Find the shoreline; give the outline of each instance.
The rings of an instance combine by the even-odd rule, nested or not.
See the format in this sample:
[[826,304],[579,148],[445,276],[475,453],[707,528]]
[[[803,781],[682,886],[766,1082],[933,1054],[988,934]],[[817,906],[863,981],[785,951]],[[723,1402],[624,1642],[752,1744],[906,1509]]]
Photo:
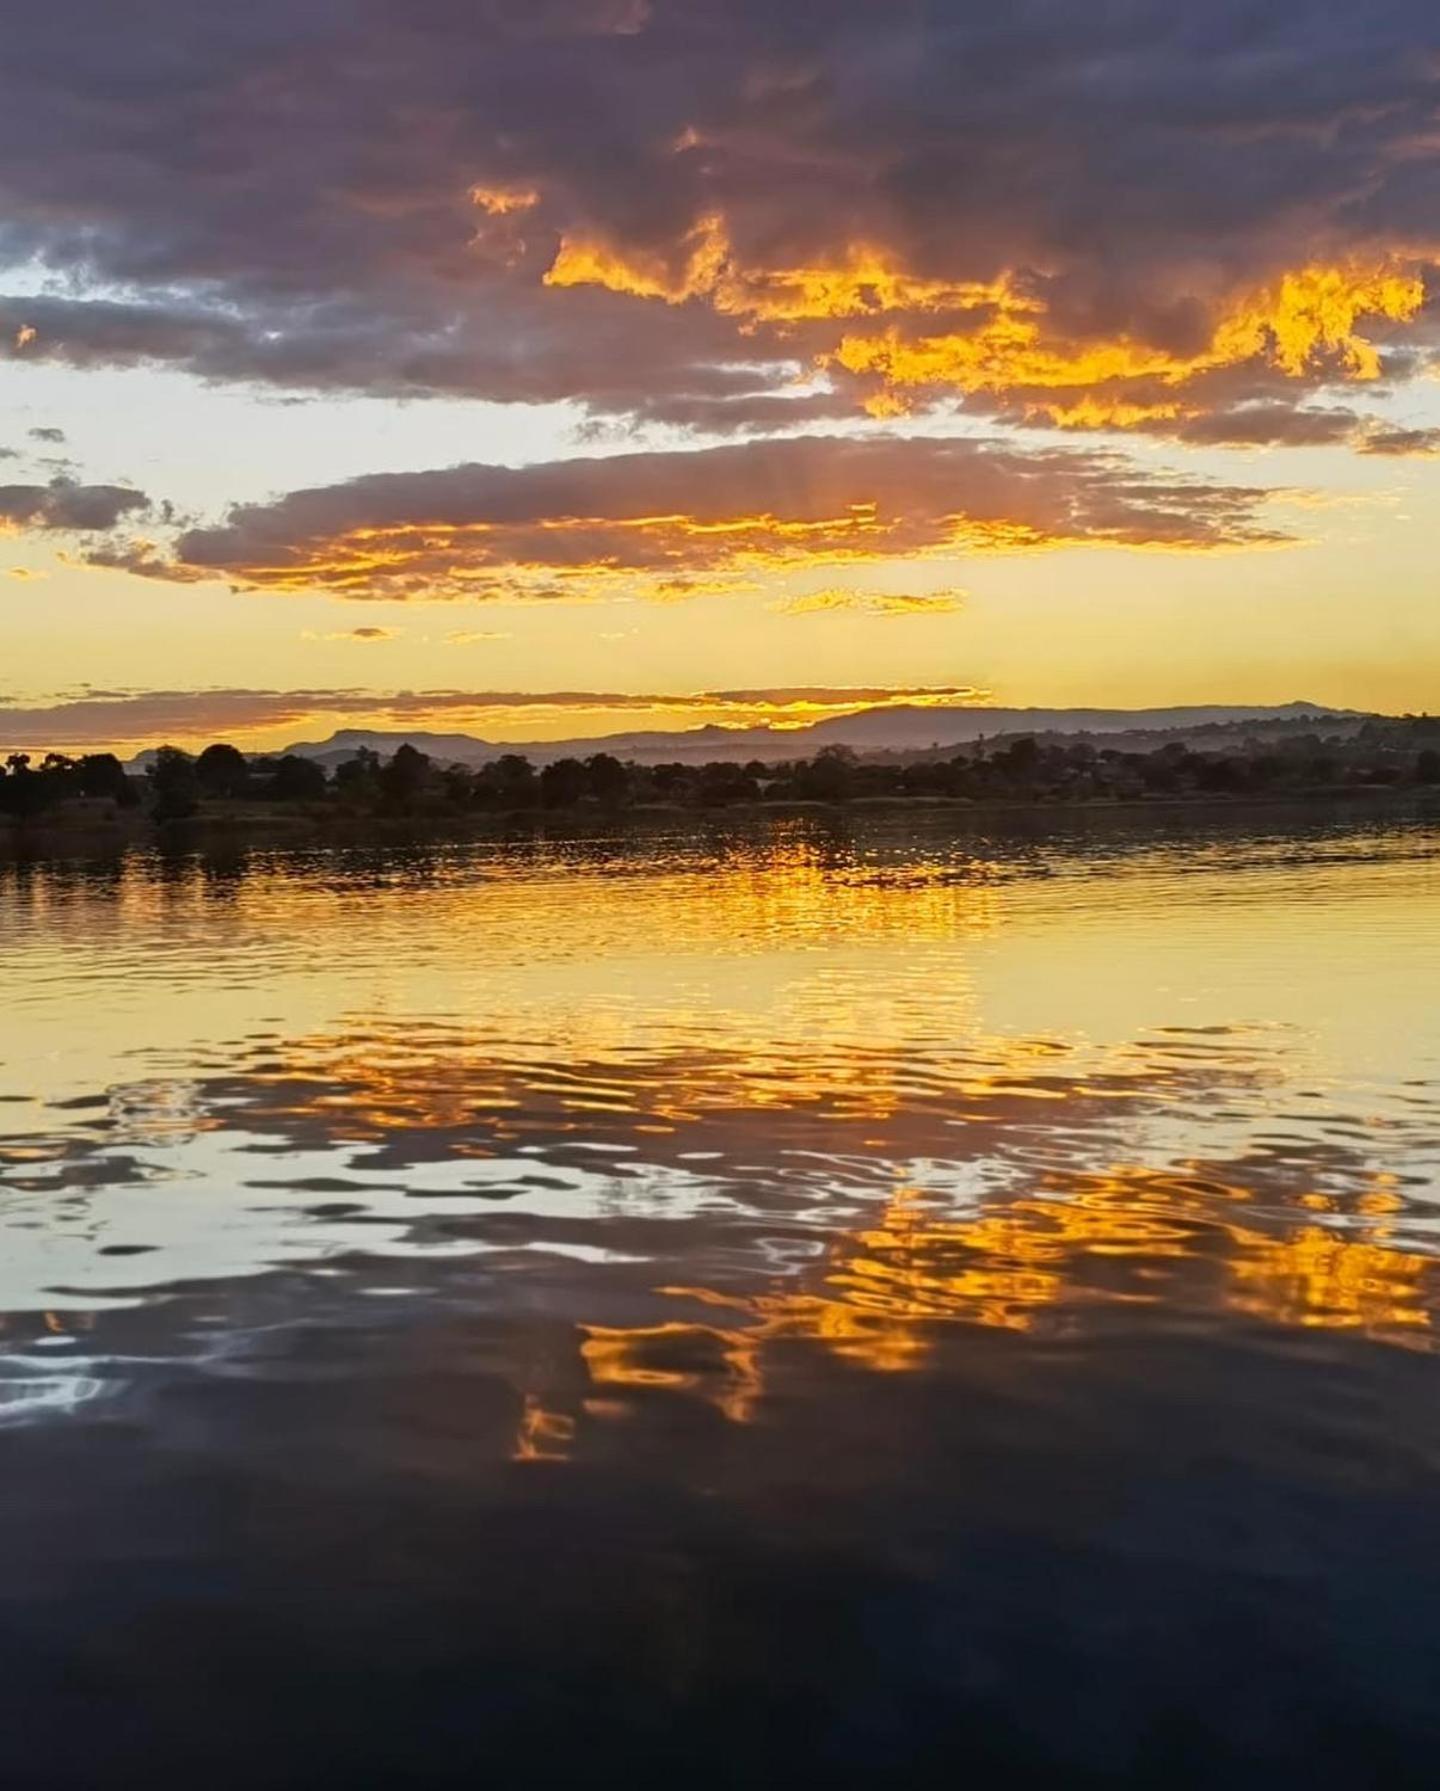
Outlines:
[[146,813],[118,811],[111,817],[49,815],[38,821],[0,820],[0,863],[61,858],[99,858],[155,848],[201,851],[227,845],[269,847],[344,846],[464,843],[553,828],[570,833],[578,823],[617,832],[654,823],[728,824],[813,818],[953,816],[956,820],[1022,816],[1063,821],[1085,816],[1196,814],[1339,806],[1393,812],[1429,804],[1440,822],[1440,787],[1379,785],[1326,787],[1228,795],[1214,792],[1064,800],[981,799],[947,796],[865,796],[848,799],[743,802],[707,807],[659,803],[612,806],[591,802],[559,807],[410,815],[341,813],[310,807],[283,809],[231,801],[183,819],[158,822]]

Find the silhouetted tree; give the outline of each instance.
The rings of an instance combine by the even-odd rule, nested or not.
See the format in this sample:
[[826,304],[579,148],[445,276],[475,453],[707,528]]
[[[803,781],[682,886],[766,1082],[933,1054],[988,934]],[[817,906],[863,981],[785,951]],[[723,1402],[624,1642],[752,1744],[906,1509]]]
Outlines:
[[991,758],[990,764],[1006,782],[1021,790],[1030,790],[1038,780],[1041,764],[1041,749],[1033,737],[1025,736],[1014,740]]
[[188,753],[171,745],[162,745],[147,771],[153,797],[153,812],[157,820],[168,821],[184,819],[194,814],[198,806],[199,792],[194,761]]
[[272,800],[283,802],[301,802],[324,799],[328,785],[324,767],[313,760],[297,754],[285,754],[276,764],[266,792]]
[[380,756],[374,749],[361,746],[353,756],[340,762],[335,769],[333,781],[337,789],[348,798],[360,798],[367,789],[373,789],[377,784],[381,761]]
[[758,786],[743,765],[721,761],[709,762],[701,768],[698,781],[698,794],[700,802],[707,807],[724,806],[734,802],[756,800],[759,794]]
[[42,779],[31,767],[30,754],[16,751],[8,756],[6,762],[7,775],[0,787],[0,802],[7,811],[20,819],[38,813],[44,803],[44,787]]
[[540,787],[542,800],[546,807],[555,808],[573,806],[586,791],[587,783],[586,767],[575,758],[562,758],[545,765],[540,774]]
[[404,811],[414,808],[430,778],[431,764],[429,756],[404,741],[380,771],[379,782],[386,803],[393,808]]
[[609,753],[599,752],[584,761],[589,794],[604,803],[618,802],[626,794],[630,779],[628,767]]
[[[897,797],[975,801],[1128,799],[1201,794],[1240,798],[1258,791],[1317,789],[1360,791],[1440,786],[1440,717],[1377,718],[1322,731],[1315,722],[1284,731],[1215,723],[1157,745],[1138,732],[1110,741],[1018,734],[965,748],[859,756],[844,747],[828,747],[813,758],[777,762],[635,765],[604,752],[551,764],[540,777],[524,755],[508,752],[472,772],[462,765],[438,766],[407,743],[387,763],[365,748],[342,763],[329,786],[321,765],[300,755],[246,760],[232,745],[215,743],[196,760],[170,745],[159,750],[146,780],[149,804],[160,821],[191,815],[200,795],[246,793],[288,802],[321,803],[331,793],[349,815],[378,811],[439,817],[479,808],[502,812],[594,800],[615,808],[657,801],[706,808],[739,802],[795,800]],[[21,818],[44,814],[78,796],[134,803],[142,786],[110,752],[75,758],[51,751],[37,764],[29,753],[13,753],[0,769],[0,812]]]
[[801,769],[796,780],[798,792],[807,799],[825,801],[842,801],[850,794],[857,760],[853,751],[842,745],[826,746],[809,764]]
[[457,807],[464,807],[469,803],[473,795],[474,778],[470,770],[461,763],[447,766],[441,776],[446,800]]
[[1214,757],[1204,756],[1198,774],[1198,786],[1207,792],[1234,793],[1244,786],[1244,765],[1231,757]]
[[92,798],[108,798],[125,807],[133,807],[138,801],[138,793],[120,761],[112,752],[83,755],[76,768],[76,780],[80,794]]
[[503,754],[484,770],[485,783],[501,806],[516,808],[533,807],[538,795],[538,784],[533,765],[522,754]]
[[690,776],[688,768],[679,764],[672,763],[657,765],[651,768],[653,787],[658,798],[667,803],[673,803],[682,799]]
[[237,748],[227,743],[214,743],[204,748],[195,764],[195,776],[202,792],[207,797],[232,799],[245,795],[250,781],[250,769],[247,759]]

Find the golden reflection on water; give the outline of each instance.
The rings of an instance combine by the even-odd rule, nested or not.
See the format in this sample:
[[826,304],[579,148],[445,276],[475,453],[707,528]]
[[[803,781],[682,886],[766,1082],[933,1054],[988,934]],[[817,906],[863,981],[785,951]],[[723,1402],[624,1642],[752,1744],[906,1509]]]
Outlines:
[[[729,1315],[731,1323],[670,1321],[632,1328],[584,1324],[580,1352],[592,1386],[606,1395],[662,1389],[702,1398],[734,1423],[754,1420],[766,1389],[767,1357],[783,1342],[809,1343],[848,1363],[882,1373],[921,1371],[932,1361],[945,1322],[1026,1332],[1047,1321],[1063,1330],[1065,1307],[1084,1301],[1196,1303],[1280,1325],[1359,1332],[1377,1341],[1429,1348],[1433,1312],[1440,1289],[1440,1261],[1390,1244],[1386,1218],[1399,1204],[1378,1190],[1361,1229],[1343,1234],[1304,1224],[1271,1232],[1220,1214],[1226,1202],[1241,1212],[1249,1198],[1244,1189],[1188,1186],[1184,1179],[1131,1169],[1016,1201],[968,1220],[937,1220],[913,1189],[896,1196],[877,1225],[832,1238],[815,1287],[734,1296],[700,1286],[661,1286],[662,1296]],[[575,1432],[550,1413],[548,1435],[564,1452]],[[535,1457],[528,1402],[518,1456]],[[1113,1262],[1129,1266],[1130,1276],[1106,1273]]]
[[[343,890],[303,869],[164,879],[133,863],[104,886],[41,876],[17,886],[23,999],[0,1023],[0,1069],[28,1103],[0,1109],[0,1179],[29,1190],[50,1163],[78,1168],[69,1203],[92,1202],[78,1235],[107,1236],[105,1153],[147,1151],[146,1185],[183,1187],[206,1149],[245,1137],[266,1152],[265,1204],[230,1184],[227,1221],[255,1201],[254,1269],[270,1263],[291,1159],[365,1209],[373,1163],[424,1212],[428,1170],[489,1160],[520,1165],[478,1219],[523,1217],[530,1178],[568,1172],[553,1201],[596,1245],[647,1265],[640,1319],[591,1297],[601,1272],[575,1266],[569,1375],[526,1373],[515,1458],[564,1459],[586,1423],[622,1419],[635,1398],[673,1395],[701,1401],[737,1424],[755,1420],[795,1345],[869,1373],[924,1373],[967,1327],[1063,1341],[1097,1321],[1158,1312],[1354,1333],[1386,1344],[1430,1348],[1437,1264],[1417,1188],[1435,1159],[1435,1037],[1422,1029],[1423,957],[1440,924],[1440,889],[1425,860],[1346,856],[1310,873],[1291,853],[1257,869],[1127,866],[1049,885],[972,848],[873,854],[781,830],[760,850],[678,861],[439,856],[412,874],[368,871]],[[695,1218],[637,1238],[641,1182],[657,1213],[683,1196]],[[758,1247],[773,1233],[798,1247],[777,1270]]]
[[565,1460],[575,1433],[575,1420],[567,1414],[546,1409],[535,1394],[527,1394],[513,1452],[513,1459],[528,1461]]

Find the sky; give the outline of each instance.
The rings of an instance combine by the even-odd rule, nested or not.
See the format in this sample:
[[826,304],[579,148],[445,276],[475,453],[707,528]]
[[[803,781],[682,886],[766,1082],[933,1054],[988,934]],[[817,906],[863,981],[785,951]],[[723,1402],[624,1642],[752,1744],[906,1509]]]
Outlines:
[[0,65],[0,750],[205,743],[274,747],[346,726],[433,728],[517,741],[714,722],[790,726],[875,703],[1133,706],[1307,700],[1391,712],[1440,709],[1440,25],[1430,0],[1217,0],[1201,9],[1162,0],[1011,0],[251,0],[243,9],[138,0],[120,26],[105,0],[17,14]]

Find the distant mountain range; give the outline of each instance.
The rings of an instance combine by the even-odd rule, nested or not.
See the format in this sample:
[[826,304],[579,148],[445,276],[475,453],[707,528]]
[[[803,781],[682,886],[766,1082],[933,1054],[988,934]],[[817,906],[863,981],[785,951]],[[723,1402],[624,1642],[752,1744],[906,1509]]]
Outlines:
[[523,744],[488,741],[471,735],[402,730],[344,729],[321,741],[295,743],[286,750],[332,767],[367,747],[387,757],[406,742],[440,762],[478,766],[506,753],[520,752],[537,764],[604,751],[637,763],[776,760],[809,756],[827,746],[844,745],[861,754],[910,753],[953,748],[1009,734],[1124,735],[1139,733],[1185,738],[1206,729],[1241,724],[1260,732],[1281,731],[1301,723],[1358,724],[1365,716],[1303,701],[1274,706],[1207,705],[1135,710],[1099,709],[879,707],[793,729],[704,727],[680,731],[646,731]]

